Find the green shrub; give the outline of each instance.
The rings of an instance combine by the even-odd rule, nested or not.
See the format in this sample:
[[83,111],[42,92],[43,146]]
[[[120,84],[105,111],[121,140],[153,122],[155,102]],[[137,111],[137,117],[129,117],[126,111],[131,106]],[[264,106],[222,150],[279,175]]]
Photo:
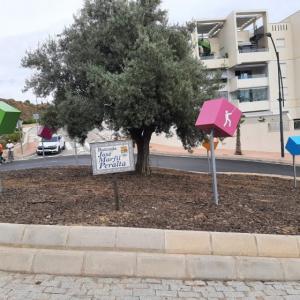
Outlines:
[[23,124],[32,124],[36,123],[35,119],[31,118],[25,120],[24,119]]
[[20,141],[21,137],[21,132],[17,130],[14,133],[0,136],[0,143],[4,146],[2,147],[6,147],[6,145],[8,142],[8,140],[10,140],[14,143],[16,143]]

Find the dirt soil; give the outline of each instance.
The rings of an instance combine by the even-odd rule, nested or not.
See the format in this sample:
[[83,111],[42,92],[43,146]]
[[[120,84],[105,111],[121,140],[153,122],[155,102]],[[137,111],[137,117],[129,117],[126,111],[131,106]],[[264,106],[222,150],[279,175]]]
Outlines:
[[69,167],[67,168],[41,169],[5,172],[1,174],[4,190],[0,197],[0,222],[35,224],[91,225],[108,226],[123,226],[153,228],[214,231],[229,232],[241,232],[287,234],[300,234],[300,189],[294,190],[292,180],[266,177],[235,175],[218,175],[219,185],[220,203],[218,207],[212,203],[211,176],[183,172],[155,169],[150,177],[141,177],[131,173],[116,174],[121,202],[121,211],[115,211],[112,175],[92,176],[90,168],[86,167]]

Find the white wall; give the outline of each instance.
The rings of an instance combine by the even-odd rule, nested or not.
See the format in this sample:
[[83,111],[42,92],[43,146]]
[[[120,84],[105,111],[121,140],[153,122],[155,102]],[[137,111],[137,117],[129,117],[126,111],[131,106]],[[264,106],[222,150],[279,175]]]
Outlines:
[[250,40],[250,32],[246,30],[242,31],[238,31],[237,34],[237,41],[240,42],[249,42]]
[[[299,80],[300,76],[300,39],[299,35],[300,21],[300,11],[299,11],[287,18],[282,23],[274,24],[270,24],[269,29],[272,33],[274,40],[281,38],[285,39],[285,43],[286,47],[282,48],[278,48],[279,53],[281,62],[286,63],[287,67],[286,66],[287,74],[286,79],[284,79],[284,86],[287,87],[288,93],[286,107],[290,112],[291,119],[296,119],[300,118],[300,84]],[[269,77],[273,77],[273,82],[275,77],[274,73]],[[275,52],[272,50],[273,57],[275,57]],[[271,71],[275,72],[275,65]]]
[[[276,153],[280,152],[280,132],[269,132],[268,125],[267,121],[262,123],[258,122],[255,124],[241,124],[241,140],[242,150],[246,151],[278,152]],[[236,138],[235,137],[231,138],[226,138],[222,144],[222,149],[235,149]],[[295,131],[293,130],[284,132],[285,145],[289,136],[297,135],[300,136],[300,130]]]
[[295,97],[295,101],[294,105],[295,107],[295,111],[294,118],[300,118],[300,38],[299,34],[300,22],[300,11],[299,11],[294,14],[286,19],[285,21],[290,23],[291,25],[291,32],[293,43],[291,48],[293,48],[294,55],[293,60],[294,58],[294,79]]
[[[268,121],[264,122],[259,122],[254,119],[248,123],[243,123],[241,126],[241,143],[243,151],[252,151],[273,152],[280,153],[280,135],[279,131],[274,132],[270,132],[268,126]],[[163,135],[156,136],[154,133],[150,143],[161,144],[174,147],[182,147],[181,142],[175,134],[172,138],[167,138]],[[231,138],[226,138],[223,142],[219,144],[218,149],[235,150],[236,142],[236,136]],[[289,136],[300,136],[300,130],[290,130],[284,132],[285,145]]]
[[232,12],[226,19],[225,23],[222,29],[218,34],[220,49],[224,48],[222,55],[223,54],[228,53],[229,58],[228,60],[229,64],[229,68],[237,64],[237,38],[236,21],[236,17],[235,12]]

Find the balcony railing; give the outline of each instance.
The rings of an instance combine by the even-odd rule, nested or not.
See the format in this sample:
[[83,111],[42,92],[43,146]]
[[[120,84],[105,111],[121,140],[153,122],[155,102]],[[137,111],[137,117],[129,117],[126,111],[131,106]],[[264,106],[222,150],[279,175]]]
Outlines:
[[206,60],[218,58],[213,54],[211,55],[201,55],[200,58],[202,60]]
[[242,76],[237,76],[235,77],[239,80],[251,79],[260,78],[265,78],[268,76],[265,74],[250,74],[252,75],[248,75],[244,77]]
[[263,52],[267,52],[270,50],[267,48],[245,48],[243,49],[239,49],[239,53],[250,53]]
[[221,56],[223,55],[220,54],[213,53],[209,55],[200,55],[200,59],[203,60],[218,59],[224,59],[228,58],[228,55]]
[[232,98],[235,100],[239,100],[240,103],[247,102],[251,102],[266,101],[268,98],[268,88],[256,88],[252,89],[245,89],[237,90],[236,92],[232,93]]

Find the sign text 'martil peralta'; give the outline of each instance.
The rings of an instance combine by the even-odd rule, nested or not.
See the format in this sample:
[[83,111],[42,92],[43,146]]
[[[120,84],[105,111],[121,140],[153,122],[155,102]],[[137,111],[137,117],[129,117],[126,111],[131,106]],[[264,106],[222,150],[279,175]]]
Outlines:
[[128,140],[124,141],[117,141],[94,143],[91,144],[91,151],[93,170],[93,174],[95,175],[109,173],[114,173],[125,172],[134,170],[134,161],[132,141]]

